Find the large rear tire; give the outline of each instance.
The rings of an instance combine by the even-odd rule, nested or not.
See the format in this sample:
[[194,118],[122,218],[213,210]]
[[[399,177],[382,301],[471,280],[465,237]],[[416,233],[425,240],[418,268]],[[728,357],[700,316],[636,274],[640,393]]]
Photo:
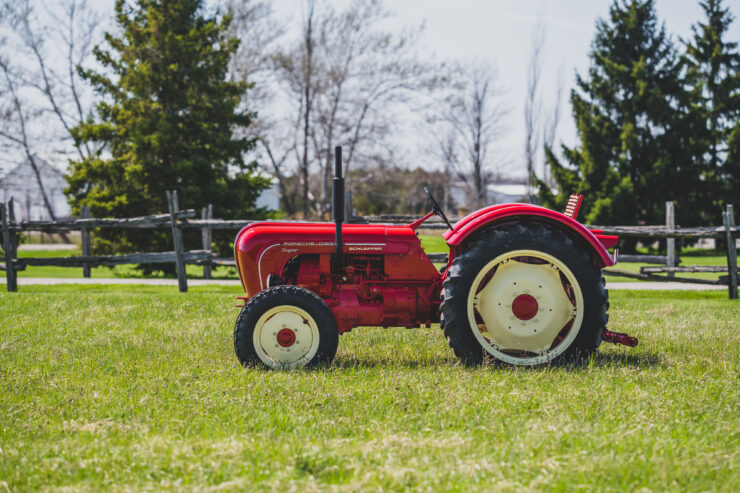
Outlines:
[[528,366],[544,364],[554,360],[586,356],[598,347],[608,320],[608,295],[601,272],[586,249],[560,230],[544,224],[517,224],[482,232],[471,241],[460,255],[454,259],[443,285],[441,311],[441,326],[451,347],[464,364],[477,365],[488,357],[511,365]]
[[242,309],[237,319],[234,334],[234,345],[237,358],[241,364],[260,364],[272,369],[281,368],[290,369],[330,364],[336,353],[338,342],[338,331],[334,315],[324,301],[314,293],[304,288],[287,285],[281,285],[265,289],[249,300]]

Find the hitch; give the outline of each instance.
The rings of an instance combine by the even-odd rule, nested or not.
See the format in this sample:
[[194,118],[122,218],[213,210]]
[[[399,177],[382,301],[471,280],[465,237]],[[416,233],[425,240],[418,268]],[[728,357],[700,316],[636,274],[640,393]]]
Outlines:
[[608,330],[604,330],[602,337],[603,341],[617,344],[621,344],[630,347],[634,347],[638,345],[638,338],[627,335],[629,334],[623,333],[613,332]]

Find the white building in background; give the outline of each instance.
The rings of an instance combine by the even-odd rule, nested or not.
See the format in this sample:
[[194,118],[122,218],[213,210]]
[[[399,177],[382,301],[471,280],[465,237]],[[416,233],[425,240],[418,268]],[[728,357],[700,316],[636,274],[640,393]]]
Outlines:
[[[43,199],[36,175],[28,161],[25,161],[0,178],[0,199],[6,204],[12,197],[14,201],[14,212],[17,220],[49,220],[50,216]],[[70,216],[70,209],[63,191],[67,186],[63,172],[49,164],[38,156],[34,156],[34,161],[38,168],[44,188],[56,218],[64,218]]]
[[[486,186],[486,204],[490,205],[506,203],[522,202],[526,202],[527,192],[527,187],[524,179],[512,178],[514,179],[501,179]],[[449,188],[452,200],[458,208],[470,209],[475,207],[470,202],[472,196],[470,188],[460,181],[452,183]]]
[[280,201],[279,188],[277,179],[272,178],[270,187],[262,191],[256,200],[255,205],[256,208],[266,208],[267,210],[274,211],[280,210]]
[[526,183],[513,181],[508,183],[496,183],[488,185],[487,191],[489,202],[496,204],[520,202],[525,200],[527,196],[527,188]]

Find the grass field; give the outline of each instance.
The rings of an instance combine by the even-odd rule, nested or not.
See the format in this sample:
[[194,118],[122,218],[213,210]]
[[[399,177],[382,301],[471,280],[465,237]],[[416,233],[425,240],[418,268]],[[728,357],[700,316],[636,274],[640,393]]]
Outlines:
[[[727,256],[716,253],[714,250],[702,249],[692,249],[686,249],[677,255],[681,258],[681,266],[727,266]],[[718,273],[678,273],[677,276],[681,277],[717,280],[720,275],[727,275],[727,271],[722,274]],[[655,267],[655,264],[632,263],[619,263],[613,268],[631,272],[640,273],[640,267],[649,265]],[[634,281],[634,279],[607,275],[607,280],[611,282],[628,281]],[[639,253],[648,253],[645,249]]]
[[725,292],[612,292],[611,328],[640,337],[638,348],[604,345],[590,361],[576,365],[523,369],[488,367],[466,369],[459,366],[437,327],[416,330],[363,328],[342,336],[336,361],[330,368],[311,371],[275,372],[238,367],[232,345],[235,289],[220,287],[194,288],[183,296],[175,288],[83,286],[21,286],[20,293],[0,294],[0,490],[128,490],[297,491],[330,490],[569,491],[573,490],[740,491],[738,418],[740,409],[740,302],[725,300]]

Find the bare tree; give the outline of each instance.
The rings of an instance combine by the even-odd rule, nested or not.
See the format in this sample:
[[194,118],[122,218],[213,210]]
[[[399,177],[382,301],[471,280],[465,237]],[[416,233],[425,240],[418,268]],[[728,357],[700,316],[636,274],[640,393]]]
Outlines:
[[252,86],[242,99],[248,108],[261,107],[273,100],[273,92],[269,87],[269,83],[275,81],[272,75],[273,59],[278,50],[277,44],[285,32],[285,25],[275,16],[272,4],[264,0],[227,0],[225,7],[225,14],[231,17],[228,35],[239,40],[240,44],[230,63],[230,77],[235,80],[242,81]]
[[[563,95],[565,88],[564,65],[561,63],[559,67],[556,86],[555,97],[555,102],[550,109],[545,115],[545,119],[543,127],[543,142],[545,149],[552,150],[553,148],[560,120]],[[552,184],[551,170],[546,159],[543,159],[543,181],[549,185]]]
[[525,136],[526,189],[528,198],[531,202],[533,191],[533,186],[535,174],[535,168],[541,135],[541,127],[540,122],[542,107],[539,88],[542,71],[542,57],[545,38],[545,25],[539,17],[532,35],[532,44],[527,76],[527,90],[524,108]]
[[542,178],[548,184],[550,180],[548,166],[541,148],[551,149],[554,143],[560,118],[561,105],[564,88],[563,64],[560,65],[555,93],[555,103],[547,110],[545,109],[543,87],[541,83],[544,61],[544,48],[546,40],[546,30],[543,18],[539,17],[532,31],[532,42],[527,77],[527,89],[524,110],[525,134],[525,146],[524,151],[527,176],[527,194],[530,201],[534,198],[534,184],[538,171],[540,158],[542,162]]
[[17,77],[12,74],[6,60],[0,58],[0,70],[2,70],[4,86],[2,89],[10,100],[10,109],[5,113],[7,117],[6,122],[11,122],[16,126],[12,130],[4,128],[0,131],[0,136],[19,146],[32,169],[38,185],[45,206],[52,220],[56,220],[55,214],[47,193],[44,186],[39,167],[36,162],[29,138],[28,127],[29,114],[23,104],[19,95]]
[[317,56],[321,70],[316,75],[316,93],[314,131],[316,150],[323,176],[321,191],[322,212],[328,212],[330,205],[329,193],[332,173],[331,150],[336,143],[346,147],[345,171],[349,170],[358,158],[367,162],[380,160],[384,152],[382,143],[393,125],[399,106],[410,107],[418,93],[435,86],[437,77],[430,64],[421,62],[417,52],[423,27],[408,29],[393,33],[383,28],[383,23],[392,18],[393,13],[385,9],[379,0],[357,0],[342,12],[327,11],[317,26]]
[[[263,171],[272,175],[277,181],[283,209],[291,216],[297,212],[297,198],[300,182],[292,177],[288,163],[295,150],[294,132],[281,123],[281,119],[271,109],[276,103],[277,95],[274,89],[279,84],[279,75],[275,69],[280,48],[279,43],[285,35],[286,29],[284,23],[275,17],[272,4],[264,0],[229,0],[226,4],[226,14],[232,17],[229,35],[241,40],[239,48],[232,59],[230,67],[230,75],[232,79],[247,83],[250,87],[242,101],[246,109],[256,114],[249,129],[245,129],[248,135],[257,139],[260,154],[258,162]],[[296,118],[296,126],[301,118]]]
[[[448,126],[437,142],[437,148],[432,150],[432,155],[436,155],[443,163],[443,176],[447,177],[449,186],[449,179],[455,176],[455,171],[461,169],[461,164],[457,142],[458,138],[457,133],[454,128]],[[442,188],[443,195],[438,199],[445,209],[453,209],[455,205],[453,198],[448,186]]]
[[315,0],[308,0],[303,25],[303,40],[304,50],[300,65],[303,84],[301,101],[303,117],[303,135],[301,164],[303,211],[303,216],[307,218],[309,210],[308,196],[309,182],[309,163],[308,159],[311,112],[315,93],[313,80],[315,71],[314,52],[315,47],[314,34],[314,22]]
[[481,207],[487,203],[487,187],[500,169],[502,161],[499,155],[492,159],[489,152],[501,138],[507,129],[504,118],[510,110],[504,100],[506,92],[500,85],[498,73],[494,66],[483,62],[479,62],[456,70],[464,89],[454,91],[452,96],[448,98],[444,112],[439,120],[447,130],[442,133],[446,140],[442,145],[445,153],[449,159],[447,163],[457,177],[465,184],[472,197],[468,205],[472,207]]
[[[0,59],[3,89],[0,96],[4,117],[0,134],[5,143],[23,155],[34,172],[46,208],[51,218],[56,218],[34,156],[42,150],[47,151],[50,145],[63,154],[74,152],[81,158],[89,157],[99,151],[79,142],[74,136],[74,128],[88,116],[77,69],[91,53],[100,26],[100,17],[87,4],[86,0],[65,0],[50,7],[41,5],[42,11],[28,0],[18,2],[6,4],[2,24],[6,37],[1,44]],[[48,114],[53,115],[53,120],[49,121]],[[53,126],[54,119],[59,125]],[[26,60],[26,64],[17,61]]]
[[[381,143],[394,125],[398,109],[408,107],[414,99],[416,90],[434,84],[435,75],[428,65],[421,63],[417,54],[420,28],[393,33],[386,31],[382,25],[393,15],[384,8],[380,0],[355,0],[346,9],[336,10],[328,4],[322,4],[320,9],[315,1],[307,0],[303,11],[301,35],[290,41],[274,57],[271,87],[283,87],[282,96],[266,102],[257,109],[258,114],[271,115],[270,122],[255,129],[268,158],[270,170],[280,184],[282,199],[288,213],[292,213],[290,205],[302,200],[304,217],[312,213],[310,207],[314,196],[321,214],[329,211],[333,147],[342,144],[345,149],[345,172],[359,160],[366,164],[382,161],[390,154]],[[291,198],[300,183],[299,198]],[[318,171],[318,180],[309,176],[314,170]]]
[[[310,154],[312,147],[311,124],[315,93],[315,76],[317,72],[315,54],[315,32],[316,0],[307,0],[303,14],[300,40],[291,48],[278,53],[274,59],[274,66],[278,77],[286,88],[287,97],[297,114],[296,118],[288,117],[293,136],[287,150],[283,152],[283,157],[273,160],[274,167],[279,162],[281,167],[286,162],[288,154],[293,154],[296,160],[300,181],[303,216],[308,218],[310,209],[309,196],[309,178]],[[263,134],[262,141],[266,146],[270,138]],[[270,155],[276,155],[271,150]]]

